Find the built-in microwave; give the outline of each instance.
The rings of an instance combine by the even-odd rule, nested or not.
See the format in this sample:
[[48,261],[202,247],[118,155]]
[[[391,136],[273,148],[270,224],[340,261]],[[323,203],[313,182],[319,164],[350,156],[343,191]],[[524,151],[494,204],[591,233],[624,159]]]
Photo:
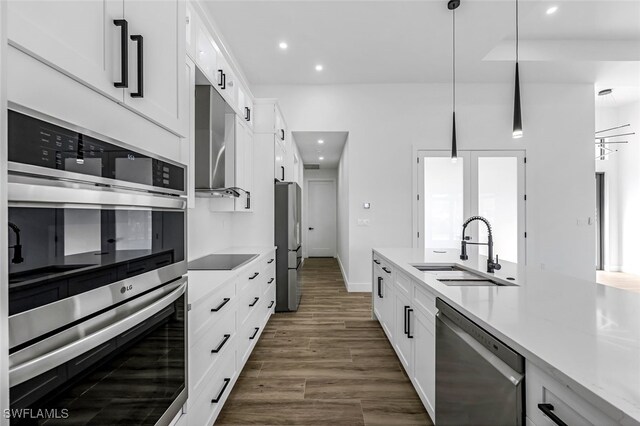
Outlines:
[[119,142],[29,110],[11,109],[8,116],[8,143],[9,171],[7,187],[8,200],[9,254],[8,260],[10,405],[10,424],[90,424],[94,423],[143,425],[168,424],[186,400],[186,231],[185,166],[127,146]]

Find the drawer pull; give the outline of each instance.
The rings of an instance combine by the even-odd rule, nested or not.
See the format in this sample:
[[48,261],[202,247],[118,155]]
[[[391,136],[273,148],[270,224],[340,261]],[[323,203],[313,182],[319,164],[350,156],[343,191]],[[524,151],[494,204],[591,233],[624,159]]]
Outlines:
[[378,260],[374,259],[373,261],[374,263],[379,265],[381,262]]
[[253,276],[249,277],[249,280],[253,280],[254,279],[259,275],[259,272],[255,272]]
[[382,285],[383,279],[382,277],[378,277],[378,296],[379,298],[383,298],[382,289]]
[[555,407],[551,404],[545,403],[540,403],[539,405],[538,403],[538,408],[557,425],[560,426],[569,426],[553,412],[554,408]]
[[267,264],[271,264],[274,260],[273,258],[271,259],[267,262]]
[[211,400],[213,401],[210,402],[214,403],[218,403],[222,397],[226,389],[229,384],[231,379],[229,378],[225,378],[224,380],[224,384],[217,397]]
[[271,278],[267,283],[267,284],[271,284],[274,280],[274,278]]
[[211,309],[211,312],[217,312],[225,306],[230,300],[230,298],[224,298],[223,301],[218,307],[214,308]]
[[385,267],[382,267],[383,271],[387,273],[391,273],[391,271]]
[[253,302],[250,305],[249,303],[249,307],[251,307],[255,306],[258,301],[259,301],[259,297],[255,297]]
[[249,341],[250,340],[256,339],[255,338],[259,330],[259,327],[255,327],[255,330],[252,336],[249,337]]
[[411,326],[411,319],[410,315],[414,310],[411,308],[410,307],[407,311],[407,336],[409,339],[413,339],[414,336],[411,333],[410,324]]
[[211,350],[211,353],[218,353],[223,347],[227,342],[231,336],[230,334],[225,334],[223,339],[220,343],[217,348]]
[[272,308],[274,304],[274,301],[271,301],[270,306],[269,304],[268,309]]

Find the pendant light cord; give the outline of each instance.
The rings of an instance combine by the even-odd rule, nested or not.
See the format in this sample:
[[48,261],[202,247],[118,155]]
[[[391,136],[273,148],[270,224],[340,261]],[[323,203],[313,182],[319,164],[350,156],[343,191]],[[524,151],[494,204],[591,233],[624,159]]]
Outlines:
[[452,12],[453,26],[453,38],[452,36],[453,44],[453,98],[453,111],[455,114],[456,104],[456,46],[455,15],[455,8]]
[[516,63],[519,62],[519,2],[520,1],[516,0]]

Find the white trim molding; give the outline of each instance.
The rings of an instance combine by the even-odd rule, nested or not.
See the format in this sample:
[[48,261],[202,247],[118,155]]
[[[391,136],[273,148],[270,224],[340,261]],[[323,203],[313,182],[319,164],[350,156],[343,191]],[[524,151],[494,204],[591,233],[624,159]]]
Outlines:
[[339,256],[336,256],[346,288],[348,292],[362,292],[371,293],[372,291],[371,283],[350,283],[345,272],[342,262]]

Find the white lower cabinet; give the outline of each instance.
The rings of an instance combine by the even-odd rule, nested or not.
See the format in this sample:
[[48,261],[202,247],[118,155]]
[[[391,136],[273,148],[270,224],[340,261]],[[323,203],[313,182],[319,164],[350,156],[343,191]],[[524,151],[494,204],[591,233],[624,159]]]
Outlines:
[[413,353],[412,357],[414,364],[412,371],[411,378],[416,390],[432,419],[436,421],[434,413],[435,413],[435,325],[433,320],[430,316],[426,315],[419,309],[415,309],[409,318],[409,323],[413,337]]
[[[216,282],[216,272],[198,271],[189,271],[190,288],[189,337],[189,397],[187,405],[187,421],[190,426],[213,425],[236,381],[274,310],[275,302],[275,274],[274,251],[270,251],[242,268],[235,276],[227,277],[223,283]],[[191,300],[192,294],[207,294],[196,300]]]
[[402,293],[396,290],[395,295],[395,314],[394,329],[395,337],[393,345],[400,360],[407,373],[411,376],[411,372],[413,365],[413,352],[412,348],[413,340],[411,337],[410,330],[408,330],[408,323],[407,319],[410,314],[409,309],[411,309],[410,300]]

